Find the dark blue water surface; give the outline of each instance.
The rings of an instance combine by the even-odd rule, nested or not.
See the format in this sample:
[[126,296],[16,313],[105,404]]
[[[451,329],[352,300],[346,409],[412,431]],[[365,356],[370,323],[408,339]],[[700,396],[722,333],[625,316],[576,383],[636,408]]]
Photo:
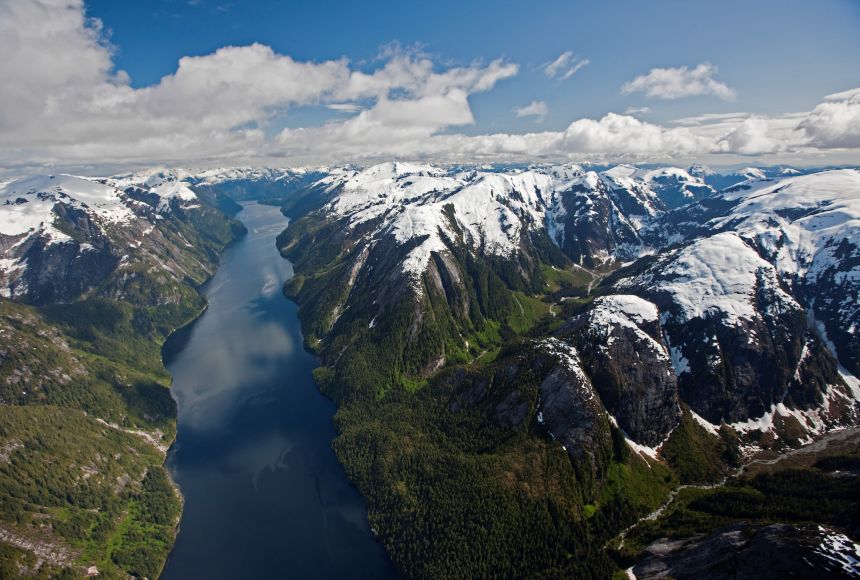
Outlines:
[[218,272],[202,289],[209,302],[208,310],[184,333],[180,333],[165,350],[166,363],[173,376],[173,392],[179,411],[177,439],[167,463],[186,500],[177,541],[162,577],[167,579],[336,578],[384,578],[394,576],[391,564],[370,531],[363,502],[348,481],[330,446],[336,434],[331,420],[335,406],[318,392],[311,378],[317,361],[302,348],[302,338],[295,305],[283,296],[281,286],[292,274],[291,264],[279,256],[274,241],[287,222],[276,207],[248,203],[238,216],[250,233],[224,252]]

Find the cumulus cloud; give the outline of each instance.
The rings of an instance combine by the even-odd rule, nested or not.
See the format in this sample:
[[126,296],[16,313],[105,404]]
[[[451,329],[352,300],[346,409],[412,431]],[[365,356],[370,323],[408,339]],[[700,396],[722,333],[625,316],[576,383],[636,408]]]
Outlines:
[[860,148],[860,88],[826,96],[823,102],[814,108],[800,123],[798,127],[804,132],[811,145],[822,148]]
[[572,76],[582,68],[591,62],[587,59],[580,59],[574,56],[573,52],[569,51],[563,53],[554,60],[546,63],[541,67],[548,78],[560,80],[566,80]]
[[540,122],[544,120],[548,113],[548,105],[543,101],[539,101],[535,100],[524,106],[515,108],[514,111],[518,118],[525,117],[536,117],[538,122]]
[[696,135],[686,128],[667,128],[644,122],[629,116],[610,113],[599,119],[580,119],[570,124],[565,130],[518,134],[499,133],[486,135],[436,134],[433,126],[417,127],[411,124],[397,127],[379,123],[373,108],[346,122],[330,123],[322,127],[284,130],[278,137],[283,150],[289,157],[298,158],[307,155],[328,155],[332,160],[345,153],[353,160],[377,159],[392,156],[400,158],[427,158],[445,161],[480,160],[520,160],[561,159],[640,160],[698,154],[715,150],[714,142]]
[[738,153],[744,155],[755,155],[776,152],[783,148],[783,143],[773,138],[770,134],[770,124],[767,119],[755,117],[749,117],[721,138],[718,143],[721,149],[725,151]]
[[[810,111],[770,117],[745,113],[699,115],[663,125],[638,120],[634,115],[647,112],[647,107],[573,121],[566,128],[520,134],[504,133],[469,135],[456,132],[476,123],[470,99],[518,73],[518,65],[502,60],[443,67],[424,54],[391,45],[377,66],[359,68],[345,58],[318,62],[299,61],[259,44],[222,48],[210,54],[179,59],[176,71],[150,86],[135,88],[126,73],[114,69],[113,53],[98,21],[86,18],[82,0],[0,0],[0,161],[6,169],[35,164],[79,165],[94,163],[125,169],[132,165],[171,164],[311,164],[376,161],[388,158],[408,158],[455,162],[564,160],[659,161],[753,155],[818,155],[838,149],[849,157],[860,147],[860,89],[830,95]],[[706,63],[693,69],[656,69],[624,86],[626,91],[675,98],[688,94],[732,95],[731,89],[712,79],[715,69]],[[342,113],[322,125],[283,129],[283,117],[297,107],[319,107]],[[542,67],[549,78],[567,79],[588,62],[566,53]],[[516,116],[543,119],[549,112],[545,102],[537,100],[515,110]]]
[[105,42],[99,21],[86,18],[82,0],[8,0],[0,3],[0,79],[0,156],[8,163],[24,163],[34,158],[50,163],[94,159],[120,162],[141,159],[175,161],[261,154],[274,143],[266,137],[271,120],[295,107],[324,105],[343,112],[357,112],[369,102],[371,106],[360,119],[372,125],[402,128],[411,124],[413,133],[422,134],[475,122],[467,99],[472,94],[492,89],[497,83],[518,73],[518,65],[500,60],[439,70],[427,56],[391,49],[384,64],[375,70],[358,70],[346,59],[302,63],[260,44],[224,47],[208,55],[181,58],[176,72],[147,87],[133,88],[126,73],[114,72],[111,49]]
[[568,150],[609,155],[622,151],[632,156],[647,156],[656,153],[670,157],[681,156],[710,150],[711,145],[707,140],[697,136],[686,128],[667,128],[641,121],[631,116],[609,113],[599,120],[583,119],[573,122],[564,132],[564,144]]
[[676,99],[686,97],[702,95],[713,95],[725,100],[734,100],[736,96],[735,91],[722,82],[716,80],[712,77],[717,73],[717,67],[709,63],[705,62],[691,69],[687,67],[669,68],[653,68],[647,74],[639,76],[623,85],[621,90],[622,94],[629,94],[641,91],[650,97],[665,99]]

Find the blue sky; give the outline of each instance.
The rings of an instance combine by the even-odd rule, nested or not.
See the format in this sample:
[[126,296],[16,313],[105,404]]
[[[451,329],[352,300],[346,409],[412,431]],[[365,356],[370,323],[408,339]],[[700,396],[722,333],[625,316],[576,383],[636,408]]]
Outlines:
[[1,0],[0,5],[0,52],[9,55],[0,65],[0,166],[88,164],[105,163],[121,167],[156,163],[233,164],[315,164],[410,158],[465,162],[494,160],[542,161],[597,160],[686,162],[699,159],[719,165],[762,163],[824,164],[857,161],[860,143],[860,2],[855,0],[718,2],[612,0],[603,2],[507,1],[368,2],[235,0]]
[[[502,57],[522,65],[520,75],[473,99],[477,123],[466,132],[533,129],[534,119],[516,118],[511,109],[535,100],[545,100],[550,112],[543,124],[560,128],[580,117],[599,117],[607,112],[647,106],[653,110],[649,118],[659,122],[690,115],[736,111],[775,114],[810,109],[824,96],[860,85],[860,3],[855,0],[674,1],[611,0],[598,2],[537,0],[532,2],[443,0],[435,2],[395,1],[347,2],[343,1],[209,0],[158,0],[127,2],[100,0],[87,2],[88,13],[102,19],[118,49],[115,64],[129,72],[136,87],[154,83],[175,70],[180,56],[207,54],[222,46],[261,43],[299,60],[325,60],[346,57],[358,63],[375,60],[383,46],[396,41],[405,46],[420,45],[440,62],[463,64]],[[659,103],[640,95],[621,96],[619,89],[625,82],[653,68],[692,65],[707,61],[719,67],[719,78],[738,91],[738,100],[730,103],[710,96]],[[567,50],[591,62],[563,83],[547,79],[538,68]]]

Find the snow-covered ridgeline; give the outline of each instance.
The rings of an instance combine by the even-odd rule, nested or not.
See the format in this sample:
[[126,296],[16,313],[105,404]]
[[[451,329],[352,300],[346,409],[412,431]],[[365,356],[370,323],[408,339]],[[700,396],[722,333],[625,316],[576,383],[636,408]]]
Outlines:
[[613,328],[627,328],[633,331],[642,344],[647,344],[654,354],[660,358],[668,358],[668,354],[663,344],[642,329],[643,324],[656,324],[659,319],[658,309],[656,305],[637,296],[619,294],[600,297],[594,300],[594,307],[588,312],[590,329],[601,336],[605,340],[601,344],[607,346],[611,345],[614,339],[611,335]]
[[95,217],[107,223],[119,223],[133,219],[135,215],[124,202],[122,192],[115,187],[90,178],[67,175],[38,175],[10,182],[4,185],[0,191],[0,234],[8,236],[16,236],[44,229],[53,236],[57,234],[53,227],[53,208],[58,202],[81,209],[85,209]]
[[729,324],[736,324],[742,320],[752,321],[760,317],[756,304],[756,292],[761,284],[766,284],[773,292],[775,297],[787,306],[800,308],[791,296],[782,290],[774,266],[764,259],[734,232],[725,232],[697,240],[680,250],[655,273],[650,273],[643,277],[625,282],[621,285],[643,284],[653,292],[668,293],[675,308],[672,314],[678,323],[709,316],[723,317]]
[[[530,231],[545,230],[557,244],[563,240],[567,209],[563,199],[587,196],[606,196],[607,189],[631,188],[631,195],[650,201],[632,228],[637,230],[643,220],[652,218],[660,212],[659,198],[644,182],[607,172],[602,173],[586,172],[579,166],[532,167],[526,170],[491,171],[450,169],[435,166],[403,163],[384,163],[359,172],[343,172],[339,177],[329,176],[319,183],[336,194],[326,208],[335,218],[346,218],[350,228],[371,222],[377,226],[373,238],[392,233],[399,244],[421,239],[404,260],[403,269],[410,277],[418,278],[426,268],[432,253],[443,251],[446,246],[444,238],[458,239],[461,234],[465,243],[486,255],[513,257],[519,249],[522,235]],[[589,204],[585,203],[581,212],[589,213]]]
[[[723,194],[725,198],[738,203],[727,216],[715,220],[709,225],[715,229],[730,228],[746,239],[755,240],[783,276],[804,277],[814,283],[821,272],[839,262],[840,241],[845,240],[857,244],[860,240],[860,171],[845,169],[786,178],[776,182],[761,182],[758,187]],[[854,279],[860,279],[860,266],[845,275]]]
[[[123,237],[121,230],[141,219],[148,219],[153,223],[171,209],[171,204],[175,202],[187,209],[197,205],[197,197],[187,184],[168,172],[158,172],[153,174],[115,178],[85,177],[65,174],[32,176],[3,183],[0,187],[0,280],[7,296],[12,297],[7,285],[14,278],[20,278],[27,268],[26,251],[30,240],[39,239],[44,246],[70,243],[74,241],[64,230],[62,222],[70,211],[85,214],[90,223],[108,237]],[[142,202],[129,192],[140,189],[156,197],[157,202],[154,207]],[[89,243],[79,243],[78,255],[93,249]],[[18,290],[23,291],[24,287],[19,285]]]

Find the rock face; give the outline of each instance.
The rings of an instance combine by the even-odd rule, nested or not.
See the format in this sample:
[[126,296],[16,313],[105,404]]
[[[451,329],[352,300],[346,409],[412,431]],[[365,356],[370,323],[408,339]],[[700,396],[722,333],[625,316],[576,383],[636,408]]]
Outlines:
[[577,345],[583,361],[583,366],[595,387],[605,408],[615,419],[620,427],[631,439],[648,447],[655,447],[664,441],[680,419],[677,380],[667,348],[663,342],[657,307],[652,303],[633,295],[614,295],[596,299],[594,309],[573,319],[559,332],[567,335],[572,342]]
[[[821,404],[828,385],[844,385],[833,365],[817,369],[823,373],[813,377],[806,366],[810,359],[828,358],[820,343],[808,328],[805,311],[783,287],[775,268],[737,235],[728,232],[697,240],[678,252],[664,254],[644,274],[618,283],[620,287],[633,288],[651,298],[664,314],[664,329],[671,348],[682,398],[701,416],[716,424],[723,420],[730,423],[762,415],[774,405],[787,400],[807,408]],[[802,372],[809,379],[802,385],[797,378]]]
[[590,268],[600,268],[611,266],[618,260],[627,260],[641,252],[642,242],[639,233],[642,224],[658,215],[664,207],[657,196],[644,185],[624,176],[623,172],[607,175],[588,172],[562,192],[557,203],[563,208],[563,212],[557,212],[556,220],[561,220],[560,235],[556,235],[556,241],[568,257],[577,264]]
[[540,400],[537,418],[550,434],[564,445],[569,455],[577,462],[586,461],[592,472],[599,475],[606,458],[602,456],[602,448],[609,437],[609,420],[598,395],[588,376],[584,371],[577,349],[553,337],[542,342],[540,347],[549,359],[549,370],[539,387]]
[[817,579],[822,578],[856,578],[860,573],[856,554],[860,548],[844,535],[819,527],[800,527],[780,524],[758,527],[742,524],[723,529],[709,536],[677,541],[659,540],[645,550],[646,557],[631,570],[638,579],[663,578],[710,580],[785,578]]

